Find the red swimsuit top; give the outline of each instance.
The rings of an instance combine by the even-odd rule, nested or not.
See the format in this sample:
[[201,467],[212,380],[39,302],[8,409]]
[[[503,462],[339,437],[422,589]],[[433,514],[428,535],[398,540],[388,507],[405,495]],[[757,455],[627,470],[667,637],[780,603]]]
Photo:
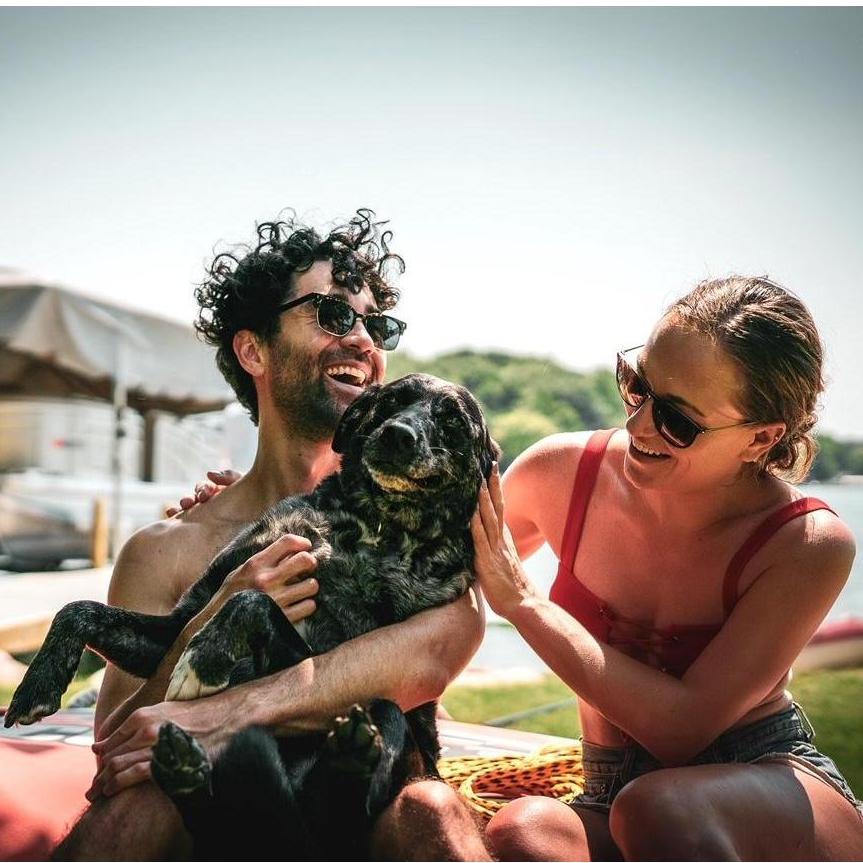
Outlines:
[[[671,625],[661,628],[654,628],[618,613],[580,582],[575,573],[574,566],[588,505],[609,440],[616,429],[594,432],[581,457],[573,488],[558,571],[550,592],[550,599],[573,616],[597,639],[617,647],[633,657],[680,678],[718,632],[723,624],[699,625]],[[827,504],[817,499],[806,497],[787,503],[766,518],[749,536],[731,560],[723,581],[723,602],[726,619],[736,602],[739,580],[746,565],[755,553],[787,522],[810,512],[823,509],[833,511]]]

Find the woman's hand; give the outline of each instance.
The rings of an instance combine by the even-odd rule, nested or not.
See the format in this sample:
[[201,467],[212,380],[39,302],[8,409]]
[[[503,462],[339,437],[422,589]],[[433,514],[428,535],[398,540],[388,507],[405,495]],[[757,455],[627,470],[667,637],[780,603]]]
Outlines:
[[227,469],[220,471],[207,471],[208,480],[195,484],[194,495],[185,497],[180,500],[178,506],[171,506],[166,508],[165,513],[166,517],[170,518],[177,514],[190,509],[197,504],[206,502],[218,494],[225,488],[231,485],[244,475],[234,470]]
[[526,599],[534,595],[534,588],[523,569],[511,535],[504,521],[504,505],[498,466],[496,462],[488,482],[483,481],[479,495],[478,507],[471,521],[471,529],[475,550],[474,568],[480,587],[491,608],[498,614],[506,618]]
[[317,607],[312,597],[318,592],[318,581],[310,576],[317,567],[317,559],[310,553],[311,543],[307,538],[286,533],[270,545],[251,557],[228,575],[209,604],[218,609],[234,594],[243,590],[252,589],[268,594],[282,609],[289,621],[294,624],[311,615]]

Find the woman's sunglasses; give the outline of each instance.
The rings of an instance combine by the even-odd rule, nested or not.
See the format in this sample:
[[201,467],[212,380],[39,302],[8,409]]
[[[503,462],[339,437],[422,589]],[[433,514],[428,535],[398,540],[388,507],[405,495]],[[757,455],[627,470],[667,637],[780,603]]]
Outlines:
[[337,297],[316,293],[310,293],[298,299],[281,304],[278,308],[279,313],[311,301],[315,307],[317,324],[325,332],[340,337],[346,336],[353,328],[357,320],[362,321],[370,337],[377,348],[389,351],[396,348],[407,324],[393,317],[379,313],[360,314],[347,302]]
[[644,346],[640,345],[617,353],[616,375],[619,392],[624,403],[634,409],[639,409],[648,398],[652,400],[652,418],[655,427],[664,440],[674,447],[683,449],[692,445],[700,434],[752,424],[752,420],[716,427],[704,427],[699,425],[669,401],[656,395],[636,369],[626,360],[626,355]]

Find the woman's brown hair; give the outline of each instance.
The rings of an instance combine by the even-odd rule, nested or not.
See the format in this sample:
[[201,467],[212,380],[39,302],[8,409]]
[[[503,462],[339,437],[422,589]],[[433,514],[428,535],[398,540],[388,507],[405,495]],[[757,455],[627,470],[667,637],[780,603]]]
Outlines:
[[783,422],[786,426],[785,434],[758,463],[759,472],[779,474],[790,481],[800,481],[807,475],[817,451],[817,444],[812,434],[817,417],[817,400],[823,389],[823,346],[814,321],[806,306],[793,294],[768,278],[733,275],[726,278],[704,281],[669,307],[667,314],[681,324],[714,340],[742,369],[746,382],[743,400],[739,407],[748,420],[756,422]]

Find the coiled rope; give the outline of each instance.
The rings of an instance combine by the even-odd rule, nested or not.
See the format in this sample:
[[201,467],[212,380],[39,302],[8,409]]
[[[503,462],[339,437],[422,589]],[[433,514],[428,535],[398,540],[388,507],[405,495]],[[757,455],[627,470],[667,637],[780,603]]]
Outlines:
[[458,756],[441,758],[437,766],[442,778],[462,795],[471,808],[488,819],[508,802],[523,796],[534,795],[556,798],[567,804],[582,792],[584,785],[581,744],[569,746],[547,746],[530,755],[494,756]]

